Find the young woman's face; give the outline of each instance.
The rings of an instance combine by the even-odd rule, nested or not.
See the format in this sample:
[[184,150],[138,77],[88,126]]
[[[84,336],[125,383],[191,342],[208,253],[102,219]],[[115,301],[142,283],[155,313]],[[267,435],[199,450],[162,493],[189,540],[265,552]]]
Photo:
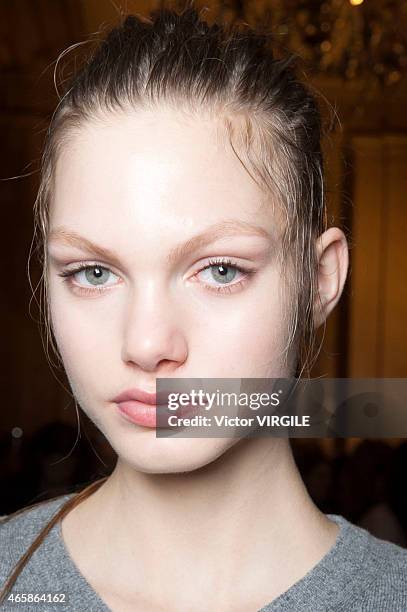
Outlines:
[[[122,417],[113,399],[121,392],[135,387],[154,393],[156,378],[273,378],[293,375],[292,365],[283,358],[287,340],[287,313],[277,261],[281,229],[270,205],[265,205],[265,196],[238,160],[215,120],[186,118],[184,114],[164,108],[106,115],[102,120],[86,125],[66,143],[56,166],[50,216],[48,283],[51,319],[55,336],[73,392],[81,407],[102,431],[122,461],[145,472],[187,471],[203,466],[221,455],[238,440],[230,438],[157,438],[155,429],[139,426]],[[75,270],[80,264],[98,266],[61,278],[60,273]]]

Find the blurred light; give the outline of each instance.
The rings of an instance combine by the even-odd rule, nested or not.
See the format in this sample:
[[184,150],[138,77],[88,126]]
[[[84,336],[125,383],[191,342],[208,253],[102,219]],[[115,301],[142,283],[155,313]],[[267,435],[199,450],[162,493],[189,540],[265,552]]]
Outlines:
[[17,438],[21,438],[23,434],[23,430],[19,427],[14,427],[11,432],[12,437]]
[[[305,57],[309,63],[322,73],[339,78],[344,81],[358,80],[366,89],[396,84],[406,78],[407,50],[405,35],[407,28],[407,2],[390,1],[365,3],[366,11],[356,7],[363,5],[363,0],[302,0],[300,3],[290,2],[278,2],[279,7],[277,19],[271,25],[271,17],[268,10],[253,11],[254,22],[263,24],[263,20],[283,37],[287,47]],[[226,3],[215,3],[231,6],[236,16],[241,15],[241,7],[244,6],[249,18],[250,6],[256,4],[266,5],[271,3],[253,3],[248,0],[232,0]],[[321,10],[315,10],[318,4]]]
[[305,30],[308,35],[312,35],[316,34],[317,30],[317,28],[312,24],[310,24],[306,26]]
[[388,83],[393,84],[397,82],[401,79],[401,75],[399,71],[392,71],[388,76],[388,80],[387,78]]

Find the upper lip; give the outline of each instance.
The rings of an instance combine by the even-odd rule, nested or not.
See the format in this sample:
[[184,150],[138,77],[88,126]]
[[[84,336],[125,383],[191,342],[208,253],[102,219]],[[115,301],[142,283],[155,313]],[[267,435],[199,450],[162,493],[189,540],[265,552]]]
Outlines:
[[143,391],[142,389],[134,388],[123,391],[112,400],[117,403],[128,401],[138,401],[148,405],[166,404],[168,400],[168,391],[160,391],[159,393]]

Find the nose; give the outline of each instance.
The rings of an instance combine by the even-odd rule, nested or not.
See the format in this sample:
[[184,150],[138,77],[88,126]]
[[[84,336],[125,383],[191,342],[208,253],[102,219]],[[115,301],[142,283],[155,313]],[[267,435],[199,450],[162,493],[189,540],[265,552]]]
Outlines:
[[181,318],[177,312],[176,304],[172,304],[169,297],[161,294],[151,290],[142,294],[134,295],[128,306],[124,327],[122,345],[122,360],[127,364],[137,366],[145,371],[154,372],[158,371],[162,374],[175,369],[185,362],[187,355],[187,343],[184,331],[181,328]]

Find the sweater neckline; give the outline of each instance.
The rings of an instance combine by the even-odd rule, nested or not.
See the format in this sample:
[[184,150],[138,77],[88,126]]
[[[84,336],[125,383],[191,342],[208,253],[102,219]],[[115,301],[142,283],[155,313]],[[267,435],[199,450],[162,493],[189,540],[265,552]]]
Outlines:
[[[307,601],[308,609],[315,611],[327,608],[321,608],[321,602],[329,602],[331,607],[338,601],[344,601],[345,594],[353,592],[352,583],[361,579],[358,576],[368,549],[369,535],[367,531],[356,526],[340,515],[334,514],[324,515],[339,526],[339,530],[335,542],[327,552],[307,573],[284,592],[256,612],[277,612],[293,608],[299,602]],[[55,546],[54,550],[56,555],[64,560],[64,565],[67,569],[65,576],[67,583],[82,584],[72,594],[70,601],[74,604],[80,605],[86,591],[86,597],[102,612],[112,612],[86,579],[72,559],[63,539],[61,519],[59,520],[49,532],[49,537],[53,538]],[[62,498],[62,503],[72,496],[71,494]],[[358,553],[355,558],[355,549]]]
[[261,608],[258,612],[282,612],[288,609],[293,609],[300,604],[307,603],[307,609],[317,612],[326,610],[329,603],[329,609],[334,609],[339,602],[343,605],[345,601],[352,601],[355,591],[360,583],[360,573],[363,569],[365,559],[368,552],[370,539],[367,531],[353,524],[341,515],[333,514],[324,515],[339,526],[339,532],[333,545],[323,557],[300,579],[274,600]]

